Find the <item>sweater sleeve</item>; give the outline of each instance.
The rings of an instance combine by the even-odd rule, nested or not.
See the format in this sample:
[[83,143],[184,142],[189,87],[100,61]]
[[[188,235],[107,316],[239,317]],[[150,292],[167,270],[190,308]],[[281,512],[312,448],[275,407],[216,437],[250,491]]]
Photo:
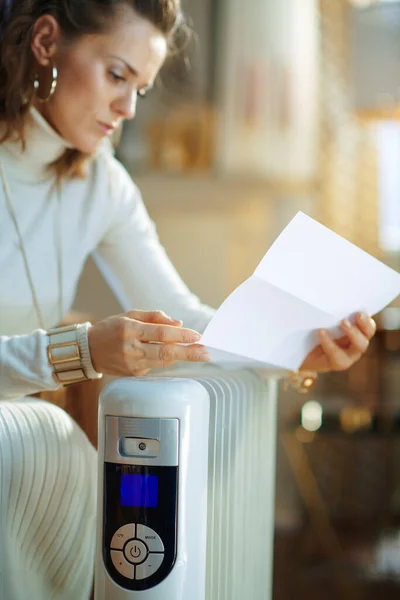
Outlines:
[[58,389],[58,385],[52,375],[52,369],[47,356],[48,337],[45,331],[38,330],[28,335],[12,336],[13,337],[0,336],[0,401],[14,399],[43,391]]
[[109,157],[113,191],[109,207],[111,214],[109,224],[99,245],[95,257],[104,275],[125,309],[162,310],[171,317],[183,320],[184,326],[203,332],[215,312],[212,308],[203,304],[187,287],[172,264],[158,238],[155,227],[146,210],[139,190],[121,164]]

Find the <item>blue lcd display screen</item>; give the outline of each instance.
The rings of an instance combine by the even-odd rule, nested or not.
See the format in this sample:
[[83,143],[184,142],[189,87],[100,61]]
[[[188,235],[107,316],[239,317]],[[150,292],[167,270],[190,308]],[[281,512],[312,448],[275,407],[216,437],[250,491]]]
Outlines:
[[121,474],[120,491],[120,505],[126,507],[145,507],[156,508],[158,505],[158,477],[153,475],[141,474]]

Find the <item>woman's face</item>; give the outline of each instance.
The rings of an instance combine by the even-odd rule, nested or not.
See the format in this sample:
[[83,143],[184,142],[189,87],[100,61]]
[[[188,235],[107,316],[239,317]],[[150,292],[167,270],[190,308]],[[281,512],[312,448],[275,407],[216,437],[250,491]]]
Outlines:
[[[58,84],[53,98],[47,103],[37,103],[37,107],[43,115],[58,133],[80,151],[93,153],[103,138],[112,134],[125,119],[131,119],[135,116],[137,100],[151,87],[165,59],[167,52],[167,42],[165,37],[155,26],[132,11],[129,7],[125,7],[117,17],[115,25],[110,33],[83,36],[71,45],[63,44],[61,38],[52,57],[59,71]],[[48,92],[43,90],[40,95],[44,95]],[[41,43],[39,38],[35,44]]]

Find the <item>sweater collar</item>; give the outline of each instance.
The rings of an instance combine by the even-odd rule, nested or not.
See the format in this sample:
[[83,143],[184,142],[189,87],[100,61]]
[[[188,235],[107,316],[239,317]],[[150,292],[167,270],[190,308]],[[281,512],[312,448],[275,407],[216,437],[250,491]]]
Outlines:
[[7,141],[2,145],[7,155],[8,168],[13,171],[13,176],[19,180],[33,183],[47,180],[55,176],[48,167],[53,163],[60,158],[67,149],[73,148],[73,146],[59,135],[50,125],[37,109],[33,107],[30,110],[26,127],[26,147],[24,151],[21,144],[22,143],[14,141]]

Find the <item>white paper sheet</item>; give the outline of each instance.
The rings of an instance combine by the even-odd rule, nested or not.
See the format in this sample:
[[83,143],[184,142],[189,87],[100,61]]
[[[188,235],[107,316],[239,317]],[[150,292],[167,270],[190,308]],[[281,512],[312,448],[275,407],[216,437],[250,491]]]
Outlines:
[[400,294],[400,275],[395,271],[300,211],[282,232],[263,258],[252,276],[237,288],[220,307],[204,333],[200,343],[208,347],[213,361],[233,366],[254,364],[258,366],[262,364],[268,368],[298,369],[307,355],[317,343],[317,329],[326,328],[335,338],[344,334],[339,325],[342,318],[353,317],[358,310],[374,316]]

